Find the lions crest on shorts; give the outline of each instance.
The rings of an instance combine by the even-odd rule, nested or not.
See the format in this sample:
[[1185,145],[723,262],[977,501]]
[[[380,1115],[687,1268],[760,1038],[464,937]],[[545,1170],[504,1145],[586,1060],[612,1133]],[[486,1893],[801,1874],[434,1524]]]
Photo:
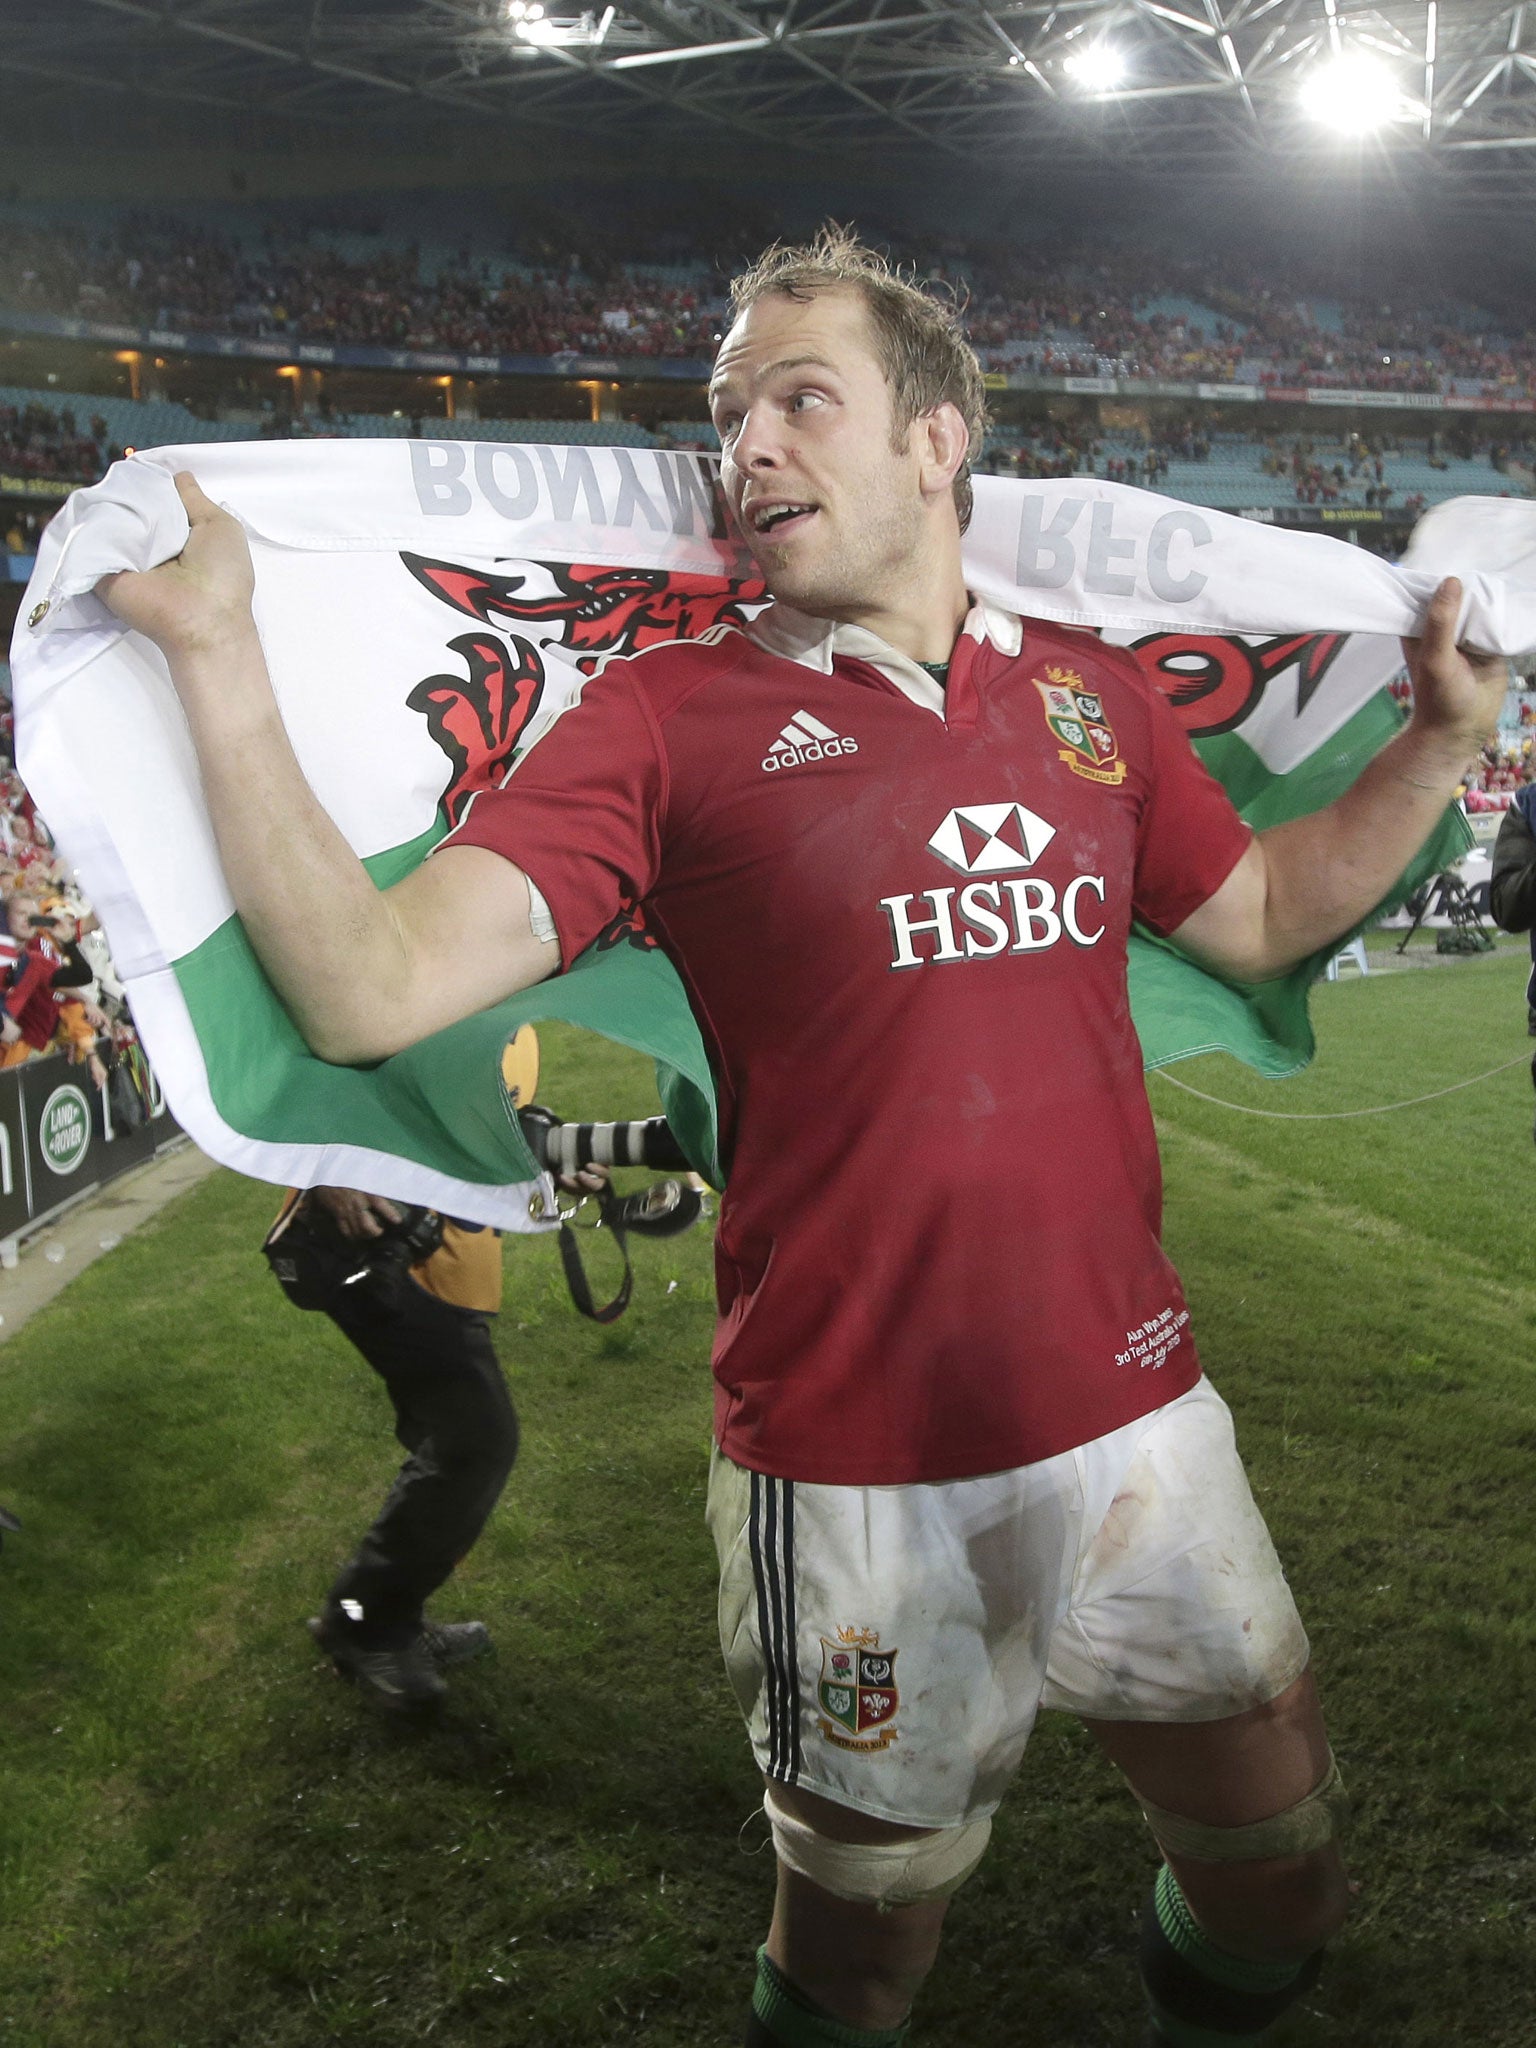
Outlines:
[[1033,678],[1044,704],[1048,726],[1054,735],[1068,744],[1059,750],[1059,759],[1077,775],[1100,784],[1118,785],[1126,778],[1126,763],[1118,758],[1118,742],[1105,717],[1101,699],[1075,670],[1060,664],[1047,663],[1044,678]]
[[816,1695],[822,1712],[818,1724],[823,1736],[840,1748],[865,1752],[885,1750],[897,1737],[894,1720],[900,1700],[894,1677],[897,1649],[881,1649],[878,1633],[866,1628],[838,1628],[835,1639],[821,1638],[822,1669]]

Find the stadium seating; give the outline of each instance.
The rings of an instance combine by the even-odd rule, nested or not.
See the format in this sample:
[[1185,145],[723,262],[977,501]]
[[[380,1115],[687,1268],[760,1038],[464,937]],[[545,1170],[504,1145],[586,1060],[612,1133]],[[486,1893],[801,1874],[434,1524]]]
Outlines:
[[[272,415],[238,413],[217,422],[202,419],[178,403],[154,400],[134,401],[117,397],[48,388],[47,392],[0,384],[0,403],[22,407],[40,401],[55,410],[68,407],[83,422],[98,414],[107,420],[109,440],[118,447],[147,447],[261,438],[271,431]],[[631,422],[518,418],[448,420],[417,415],[421,435],[444,439],[543,442],[572,445],[655,446],[659,438]],[[401,413],[390,414],[304,415],[297,424],[297,433],[311,437],[409,438],[413,432],[413,419]]]
[[40,403],[55,411],[69,408],[82,424],[98,414],[107,421],[108,439],[115,446],[153,446],[243,438],[249,429],[201,419],[179,403],[155,400],[137,401],[102,394],[58,389],[52,386],[42,389],[0,384],[0,404],[21,408]]

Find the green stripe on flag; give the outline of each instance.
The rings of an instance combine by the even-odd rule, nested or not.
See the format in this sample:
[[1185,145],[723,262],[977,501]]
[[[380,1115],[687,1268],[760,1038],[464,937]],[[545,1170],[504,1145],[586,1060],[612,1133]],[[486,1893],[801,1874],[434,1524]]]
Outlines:
[[[583,955],[569,971],[445,1030],[371,1068],[337,1067],[311,1054],[259,964],[239,919],[231,918],[173,969],[202,1052],[212,1102],[225,1123],[248,1139],[274,1144],[346,1144],[387,1152],[478,1185],[500,1185],[532,1179],[538,1171],[501,1087],[502,1048],[522,1025],[560,1017],[648,1055],[657,1062],[659,1094],[681,1143],[711,1183],[720,1184],[713,1087],[702,1041],[676,972],[661,951],[627,944]],[[443,833],[439,825],[409,844],[370,858],[364,865],[382,889],[414,869]]]
[[[1225,1051],[1266,1076],[1278,1078],[1296,1072],[1310,1061],[1315,1047],[1307,1006],[1308,990],[1351,934],[1334,942],[1278,980],[1256,985],[1228,984],[1201,970],[1151,934],[1138,930],[1130,943],[1130,1000],[1146,1067],[1158,1067],[1202,1052]],[[1339,797],[1404,723],[1404,715],[1387,690],[1379,691],[1335,734],[1289,772],[1276,773],[1234,732],[1196,741],[1197,751],[1256,831],[1318,811]],[[1465,818],[1453,807],[1397,884],[1357,929],[1364,930],[1402,904],[1421,883],[1455,863],[1473,843]]]
[[1238,731],[1194,740],[1195,750],[1249,824],[1258,831],[1327,806],[1348,788],[1366,765],[1403,727],[1404,713],[1384,688],[1362,705],[1345,724],[1289,771],[1277,772],[1269,768]]

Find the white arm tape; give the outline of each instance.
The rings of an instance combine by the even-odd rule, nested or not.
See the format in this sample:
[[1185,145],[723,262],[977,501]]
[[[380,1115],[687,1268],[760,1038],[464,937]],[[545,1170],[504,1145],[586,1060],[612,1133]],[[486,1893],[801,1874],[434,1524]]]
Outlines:
[[533,882],[524,874],[529,900],[530,926],[534,938],[545,943],[556,943],[558,939],[557,929],[547,901]]

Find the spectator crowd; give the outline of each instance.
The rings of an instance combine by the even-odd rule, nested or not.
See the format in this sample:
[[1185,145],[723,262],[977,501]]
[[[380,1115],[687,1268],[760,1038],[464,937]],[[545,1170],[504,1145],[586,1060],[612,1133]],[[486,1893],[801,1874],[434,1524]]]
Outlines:
[[9,1068],[55,1051],[85,1070],[92,1085],[113,1091],[114,1113],[120,1121],[137,1122],[148,1112],[148,1072],[122,987],[94,913],[55,857],[50,838],[11,763],[12,719],[9,704],[0,699],[0,968],[0,1068]]
[[99,413],[83,424],[69,407],[54,409],[38,401],[21,406],[0,403],[0,472],[28,480],[42,478],[70,480],[95,479],[123,451],[111,445],[107,422]]
[[[123,214],[110,229],[64,234],[19,220],[0,223],[0,305],[154,328],[472,353],[696,358],[709,354],[725,309],[724,282],[741,254],[768,239],[766,225],[677,222],[665,233],[644,222],[572,223],[506,233],[498,257],[373,236],[362,254],[359,235],[267,222],[241,236],[180,220]],[[1495,313],[1413,289],[1388,295],[1268,256],[1263,267],[1142,244],[1117,246],[1092,263],[1067,244],[989,245],[895,239],[895,253],[962,301],[968,332],[986,362],[1055,376],[1124,377],[1431,394],[1457,389],[1491,397],[1536,397],[1536,335],[1518,298]]]

